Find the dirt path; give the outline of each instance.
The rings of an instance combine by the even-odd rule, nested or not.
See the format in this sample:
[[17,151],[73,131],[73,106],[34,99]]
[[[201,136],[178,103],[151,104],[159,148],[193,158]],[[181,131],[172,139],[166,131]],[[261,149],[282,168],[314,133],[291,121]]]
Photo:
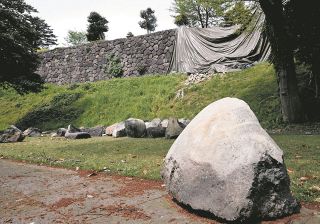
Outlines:
[[[173,203],[163,187],[161,182],[102,175],[96,175],[88,176],[89,172],[79,172],[62,169],[45,167],[13,162],[5,160],[0,160],[0,223],[119,223],[217,223],[217,222],[191,214]],[[293,216],[276,222],[265,222],[268,223],[308,223],[306,224],[320,223],[320,218],[319,213],[308,209],[303,209],[302,214]]]

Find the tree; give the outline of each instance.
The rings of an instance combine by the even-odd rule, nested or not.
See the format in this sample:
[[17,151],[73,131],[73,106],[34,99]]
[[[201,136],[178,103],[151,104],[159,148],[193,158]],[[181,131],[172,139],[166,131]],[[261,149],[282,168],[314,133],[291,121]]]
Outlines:
[[21,94],[29,92],[33,92],[40,91],[43,86],[43,81],[36,71],[39,64],[39,58],[36,52],[41,47],[47,47],[56,43],[56,38],[51,28],[43,20],[33,15],[38,12],[37,10],[23,1],[25,0],[1,0],[0,5],[0,86],[4,88],[12,87]]
[[126,36],[126,38],[129,38],[134,37],[133,33],[132,32],[128,32]]
[[267,1],[263,0],[259,0],[262,9],[266,17],[266,29],[270,42],[274,59],[274,63],[278,79],[282,114],[284,121],[293,122],[298,122],[303,120],[302,104],[299,95],[294,60],[294,47],[290,33],[291,31],[285,15],[284,7],[281,0],[271,0]]
[[184,14],[180,14],[174,17],[175,18],[174,23],[178,26],[189,26],[190,24],[188,17]]
[[75,46],[87,43],[87,39],[86,34],[85,32],[78,31],[74,31],[70,30],[68,31],[68,35],[65,39],[68,44],[68,45]]
[[245,4],[244,2],[240,1],[239,2],[235,2],[223,15],[224,23],[225,26],[238,25],[243,25],[243,29],[251,22],[252,18],[252,10],[254,6],[255,8],[255,4],[249,3]]
[[146,29],[148,34],[155,30],[157,23],[156,25],[157,19],[155,15],[154,16],[155,11],[150,8],[145,9],[147,10],[141,10],[140,12],[140,16],[143,20],[139,22],[139,24],[142,29]]
[[96,12],[91,12],[88,18],[89,26],[88,24],[87,35],[87,40],[89,41],[104,40],[105,38],[105,34],[103,33],[108,31],[108,20]]
[[173,11],[177,14],[174,19],[180,21],[185,21],[185,18],[181,18],[181,16],[186,17],[190,26],[206,28],[214,25],[218,25],[222,20],[222,16],[226,9],[230,7],[231,3],[229,0],[175,0],[173,4]]
[[315,88],[314,93],[316,98],[320,98],[320,62],[319,64],[320,58],[320,9],[316,0],[311,0],[306,4],[300,1],[292,0],[286,4],[286,15],[292,35],[295,49],[295,55],[296,59],[303,63],[307,64],[311,66],[311,78]]

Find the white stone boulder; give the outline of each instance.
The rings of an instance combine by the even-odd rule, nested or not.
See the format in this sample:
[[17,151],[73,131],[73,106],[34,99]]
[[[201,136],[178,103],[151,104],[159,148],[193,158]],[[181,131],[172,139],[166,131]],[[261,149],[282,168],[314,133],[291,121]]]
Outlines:
[[168,121],[168,124],[165,131],[165,138],[168,139],[174,139],[178,137],[181,134],[185,127],[185,125],[179,122],[177,118],[170,117]]
[[112,136],[112,134],[114,130],[118,124],[119,123],[115,123],[115,124],[108,126],[105,130],[105,134],[108,136]]
[[288,215],[299,211],[300,206],[290,193],[290,183],[283,157],[283,152],[260,125],[255,115],[244,101],[233,98],[225,98],[211,104],[201,111],[182,132],[170,149],[166,157],[162,175],[168,191],[178,202],[189,206],[193,209],[208,212],[214,216],[227,221],[238,222],[254,219],[271,219]]
[[13,125],[12,124],[9,128],[3,131],[0,131],[0,143],[10,143],[19,142],[23,141],[25,137],[20,129]]
[[88,132],[84,132],[74,126],[70,124],[68,127],[68,128],[64,136],[65,138],[70,139],[82,139],[91,138],[91,136]]
[[144,121],[140,119],[131,118],[125,121],[125,126],[126,132],[128,137],[138,138],[145,137],[146,133],[146,126]]
[[146,133],[147,137],[152,138],[156,138],[165,137],[165,134],[166,128],[162,127],[161,124],[161,120],[160,118],[156,118],[149,122],[146,122]]
[[112,136],[115,138],[121,137],[125,137],[127,135],[126,131],[125,124],[124,122],[120,122],[120,124],[119,122],[113,130]]
[[31,127],[27,129],[23,132],[24,137],[25,136],[32,137],[40,137],[41,135],[42,134],[40,129]]

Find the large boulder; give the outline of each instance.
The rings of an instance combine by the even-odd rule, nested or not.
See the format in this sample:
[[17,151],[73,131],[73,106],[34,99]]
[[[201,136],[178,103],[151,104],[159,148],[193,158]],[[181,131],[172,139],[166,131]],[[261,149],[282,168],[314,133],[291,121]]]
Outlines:
[[22,131],[18,129],[18,128],[13,125],[12,124],[9,128],[1,132],[0,133],[0,143],[10,143],[19,142],[23,141],[25,137],[22,132]]
[[191,121],[189,119],[181,118],[182,119],[178,119],[178,121],[180,125],[181,126],[185,128]]
[[146,129],[154,127],[158,127],[161,126],[161,119],[160,118],[156,118],[152,120],[152,121],[144,123],[146,124]]
[[82,132],[86,132],[90,134],[90,136],[94,136],[97,137],[102,136],[105,132],[105,127],[101,126],[95,126],[97,127],[87,128],[80,128],[81,133]]
[[160,125],[165,128],[169,127],[168,126],[168,124],[169,120],[167,119],[165,119],[161,121]]
[[90,134],[88,132],[84,132],[74,126],[70,124],[68,127],[68,128],[64,136],[65,138],[70,139],[82,139],[91,138]]
[[146,126],[144,121],[139,119],[137,119],[131,118],[125,121],[125,126],[126,132],[128,137],[139,138],[144,137],[146,133]]
[[147,137],[152,138],[158,138],[165,137],[166,128],[159,126],[157,127],[150,127],[146,129]]
[[233,98],[225,98],[209,105],[198,114],[185,129],[171,147],[165,159],[165,164],[162,172],[162,176],[169,192],[178,202],[189,206],[193,209],[208,212],[223,220],[239,222],[248,220],[252,218],[261,219],[272,219],[298,212],[300,208],[299,204],[290,193],[290,183],[283,157],[283,152],[260,125],[255,115],[244,101]]
[[40,137],[42,133],[40,129],[31,127],[27,129],[23,132],[24,137],[25,136],[32,137]]
[[105,134],[108,136],[112,136],[114,130],[118,124],[119,123],[115,123],[115,124],[108,126],[105,130]]
[[70,124],[67,129],[67,132],[72,133],[81,132],[81,130],[73,125],[71,124]]
[[179,122],[178,121],[176,118],[169,118],[168,123],[168,125],[165,132],[165,138],[170,139],[174,139],[178,137],[181,133],[183,130],[185,126]]
[[117,124],[113,131],[112,135],[114,138],[123,137],[127,136],[125,125],[125,122],[121,122]]
[[149,122],[146,122],[146,133],[147,137],[154,138],[165,137],[165,134],[166,128],[162,127],[161,123],[161,119],[160,118],[156,118]]
[[63,128],[59,128],[56,133],[55,137],[64,137],[66,132],[67,132],[67,129]]
[[90,134],[87,132],[71,132],[71,133],[67,131],[65,134],[65,138],[70,139],[84,139],[91,138]]

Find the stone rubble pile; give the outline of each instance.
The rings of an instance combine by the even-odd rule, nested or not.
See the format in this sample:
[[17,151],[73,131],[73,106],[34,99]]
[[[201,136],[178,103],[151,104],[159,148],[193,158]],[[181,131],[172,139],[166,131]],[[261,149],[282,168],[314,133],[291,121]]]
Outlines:
[[164,119],[156,118],[150,121],[144,121],[140,119],[130,118],[126,120],[118,123],[116,123],[111,125],[107,127],[98,126],[91,128],[77,128],[70,124],[68,128],[59,128],[56,132],[51,135],[51,137],[63,137],[71,139],[90,138],[90,137],[109,136],[116,138],[124,137],[141,138],[160,138],[164,137],[168,139],[174,139],[178,137],[182,132],[186,126],[190,123],[190,120],[184,118],[180,119],[174,118]]
[[25,137],[35,137],[50,136],[53,138],[60,137],[64,137],[68,139],[81,139],[95,137],[107,136],[111,136],[115,138],[123,137],[142,138],[160,138],[164,137],[168,139],[174,139],[178,137],[182,132],[186,126],[190,123],[190,120],[184,118],[180,119],[174,118],[164,119],[156,118],[150,121],[144,121],[140,119],[131,118],[124,121],[111,125],[107,127],[102,126],[98,126],[89,128],[82,127],[78,128],[71,124],[66,128],[59,128],[53,133],[49,131],[43,132],[40,129],[31,127],[27,129],[23,132],[13,125],[4,131],[0,131],[0,143],[4,143],[15,142],[23,141]]
[[184,84],[187,86],[194,85],[192,84],[197,84],[201,82],[205,81],[218,74],[206,74],[194,73],[196,74],[192,74],[188,75],[188,77]]

